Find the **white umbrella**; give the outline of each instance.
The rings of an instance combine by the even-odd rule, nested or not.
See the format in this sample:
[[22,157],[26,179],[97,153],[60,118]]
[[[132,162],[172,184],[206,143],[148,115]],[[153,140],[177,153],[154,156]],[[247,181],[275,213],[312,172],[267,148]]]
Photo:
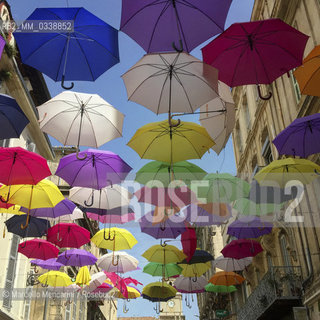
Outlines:
[[204,292],[205,288],[205,287],[208,283],[207,279],[203,276],[199,277],[185,277],[181,275],[175,280],[174,285],[174,286],[179,292],[186,293],[197,293]]
[[206,128],[209,134],[216,143],[212,148],[218,155],[226,144],[234,127],[235,123],[235,105],[231,93],[230,87],[220,81],[219,82],[219,97],[217,97],[206,104],[201,106],[200,111],[200,122],[202,126]]
[[104,283],[107,278],[106,274],[103,272],[99,272],[92,275],[91,276],[91,280],[88,287],[89,291],[93,291],[94,290]]
[[227,258],[223,256],[219,256],[219,257],[215,259],[212,263],[214,267],[218,268],[225,271],[241,271],[245,269],[246,267],[252,263],[252,257],[242,258],[244,259],[239,259]]
[[53,222],[54,224],[63,221],[73,221],[77,219],[83,219],[83,213],[79,208],[75,208],[72,213],[73,214],[69,214],[61,216],[60,216],[57,218],[51,219],[53,218],[48,218],[48,220]]
[[89,146],[97,148],[105,143],[118,137],[122,137],[122,128],[124,115],[99,96],[95,94],[88,94],[69,91],[65,91],[38,107],[39,117],[41,119],[40,126],[41,130],[51,135],[64,145]]
[[181,53],[173,52],[171,53],[157,53],[147,54],[132,67],[122,76],[127,90],[128,99],[138,103],[158,114],[162,113],[181,112],[193,112],[203,104],[213,99],[218,96],[218,71],[214,68],[206,64],[186,52]]
[[117,207],[128,206],[133,195],[126,189],[118,185],[113,185],[97,190],[89,188],[75,187],[70,189],[69,199],[74,202],[84,207],[89,208],[95,208],[109,210]]
[[127,272],[136,270],[138,266],[139,261],[134,257],[130,255],[125,252],[115,252],[113,253],[109,253],[102,256],[98,259],[97,263],[98,267],[99,267],[108,272],[124,273]]

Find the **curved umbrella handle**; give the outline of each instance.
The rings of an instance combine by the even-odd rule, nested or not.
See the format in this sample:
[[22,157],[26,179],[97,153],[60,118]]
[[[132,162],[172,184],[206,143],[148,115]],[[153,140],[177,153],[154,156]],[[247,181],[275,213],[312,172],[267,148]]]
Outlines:
[[103,236],[104,240],[110,240],[110,237],[111,235],[109,230],[109,235],[107,239],[106,235],[106,232],[104,228]]
[[92,207],[94,203],[94,190],[92,193],[90,205],[85,199],[84,204],[88,207]]
[[24,244],[20,246],[18,247],[24,249],[26,247],[27,243],[26,241],[22,243]]
[[72,81],[70,87],[65,86],[64,84],[65,80],[65,75],[62,75],[61,86],[62,88],[66,90],[70,90],[74,87],[74,83]]
[[47,112],[46,112],[41,120],[39,118],[38,122],[39,124],[44,121],[44,120],[47,116]]
[[112,265],[114,266],[118,266],[119,262],[119,255],[117,255],[117,261],[115,264],[114,257],[115,257],[113,253],[112,261]]
[[123,305],[123,313],[128,313],[129,309],[126,305]]
[[163,242],[161,238],[160,243],[161,247],[166,247],[167,245],[166,241]]
[[172,46],[175,51],[179,53],[182,53],[183,51],[183,44],[181,39],[179,39],[179,45],[180,47],[178,48],[175,43],[176,42],[172,42]]
[[[0,201],[3,203],[8,203],[9,199],[5,200],[1,195],[0,197]],[[9,198],[9,197],[8,196],[8,198]]]
[[39,269],[38,271],[36,264],[34,267],[34,271],[35,273],[39,273]]
[[197,275],[195,274],[196,275],[192,278],[192,282],[197,282]]
[[87,154],[86,154],[82,157],[79,156],[79,148],[77,148],[76,157],[77,159],[81,161],[86,159],[87,158]]
[[26,218],[26,224],[25,225],[21,224],[21,226],[20,226],[22,230],[26,229],[28,227],[29,223],[29,217],[30,219],[29,211]]
[[172,116],[170,115],[168,119],[169,125],[171,127],[177,127],[181,124],[181,120],[179,119],[176,120],[178,121],[177,124],[172,124]]
[[260,85],[257,85],[257,87],[259,98],[266,101],[271,99],[272,96],[272,92],[270,90],[267,96],[262,96],[262,94],[261,90]]
[[110,241],[114,241],[115,239],[115,235],[116,237],[115,231],[113,237],[111,237],[111,233],[110,231],[109,239]]

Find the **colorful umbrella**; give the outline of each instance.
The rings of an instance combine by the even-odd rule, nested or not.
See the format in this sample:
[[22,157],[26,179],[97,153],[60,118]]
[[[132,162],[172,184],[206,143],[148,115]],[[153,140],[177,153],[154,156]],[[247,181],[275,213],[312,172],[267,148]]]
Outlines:
[[[51,172],[48,166],[46,159],[39,155],[19,147],[13,147],[11,148],[0,148],[0,183],[7,185],[26,184],[30,184],[34,185],[36,184],[45,178],[51,175]],[[1,98],[0,103],[1,105]]]
[[181,264],[190,264],[205,263],[214,260],[213,256],[208,252],[204,250],[197,249],[194,253],[191,259],[188,262],[186,259],[181,262]]
[[109,210],[93,208],[89,208],[85,209],[87,217],[105,224],[109,223],[110,224],[124,224],[128,222],[133,221],[135,218],[135,214],[132,209],[133,208],[127,207],[118,207],[113,209]]
[[19,47],[20,52],[23,63],[33,67],[50,77],[55,81],[61,81],[62,88],[69,89],[73,88],[73,84],[68,88],[64,86],[64,80],[80,80],[93,81],[110,68],[119,62],[118,35],[118,31],[94,15],[83,8],[37,8],[25,21],[30,21],[39,20],[43,23],[53,23],[58,25],[67,20],[72,21],[72,27],[67,25],[63,28],[56,31],[48,32],[16,32],[14,35]]
[[113,253],[109,253],[104,255],[99,258],[97,262],[97,266],[107,272],[125,273],[127,272],[136,270],[139,263],[137,259],[130,255],[125,252],[117,252]]
[[168,278],[176,276],[181,274],[182,269],[179,265],[172,263],[162,264],[160,263],[150,262],[143,268],[143,272],[155,277],[157,276],[169,279]]
[[229,139],[231,133],[234,128],[235,122],[235,105],[231,93],[230,87],[219,81],[218,86],[219,97],[217,97],[206,104],[200,107],[200,124],[207,129],[209,134],[216,143],[212,148],[218,155],[225,146]]
[[[0,139],[4,139],[19,138],[22,132],[29,122],[29,121],[20,107],[17,103],[15,99],[10,96],[4,94],[0,94]],[[2,37],[0,40],[0,49],[2,44]]]
[[72,223],[59,223],[49,229],[47,235],[47,240],[55,244],[61,248],[65,248],[67,247],[74,248],[78,248],[85,244],[90,242],[90,232],[86,229],[76,224]]
[[[189,52],[203,42],[224,30],[224,26],[228,11],[231,4],[231,0],[227,0],[222,2],[217,0],[212,1],[204,0],[200,2],[195,0],[181,1],[170,1],[172,0],[150,2],[146,0],[135,2],[128,0],[124,0],[122,3],[121,30],[131,37],[147,52],[159,52],[177,50],[183,50]],[[180,48],[176,49],[175,43]]]
[[91,279],[88,286],[89,290],[92,291],[96,289],[98,287],[104,283],[107,278],[106,274],[105,273],[101,271],[101,272],[96,273],[92,275],[91,274]]
[[89,265],[93,265],[97,262],[97,258],[91,253],[85,250],[81,249],[71,249],[65,251],[58,256],[57,261],[57,262],[61,263],[66,266],[75,266],[80,267]]
[[185,263],[180,263],[179,265],[182,269],[182,270],[181,274],[185,277],[198,277],[202,275],[206,272],[211,269],[211,262],[191,263],[189,262],[188,264],[185,260]]
[[319,87],[318,88],[319,78],[319,66],[320,46],[316,46],[307,56],[303,61],[303,65],[297,68],[293,73],[299,84],[300,90],[302,94],[314,96],[320,96]]
[[[132,169],[126,162],[113,152],[102,150],[89,149],[79,153],[77,157],[77,154],[70,154],[61,158],[60,162],[55,174],[65,180],[70,186],[87,187],[87,188],[100,189],[109,185],[121,183]],[[77,158],[81,159],[85,158],[84,162]]]
[[113,284],[115,288],[117,288],[126,299],[128,299],[128,288],[123,278],[120,277],[120,276],[113,272],[108,272],[104,271],[108,279],[110,279],[111,283]]
[[76,284],[81,286],[82,285],[89,285],[90,281],[91,281],[91,277],[87,266],[84,266],[80,268],[76,277]]
[[93,147],[97,148],[105,143],[110,141],[116,138],[121,137],[124,115],[99,96],[100,95],[65,91],[56,96],[37,108],[41,120],[40,125],[41,130],[49,134],[65,145],[76,145],[79,150],[79,145]]
[[181,262],[182,260],[186,258],[186,256],[184,253],[174,246],[170,245],[164,245],[166,246],[158,245],[154,245],[151,247],[142,254],[142,256],[150,262],[154,262],[162,264],[175,263]]
[[105,283],[102,284],[93,291],[93,293],[105,293],[105,294],[110,292],[113,288],[113,286],[109,284]]
[[73,284],[69,276],[65,273],[57,271],[50,271],[46,273],[45,273],[38,277],[39,282],[46,285],[53,287],[66,287]]
[[[219,70],[219,80],[227,84],[232,87],[251,84],[269,84],[279,77],[302,64],[303,55],[306,44],[309,37],[279,19],[271,19],[242,23],[236,23],[231,26],[218,37],[202,49],[203,61],[215,67]],[[263,99],[260,90],[258,86],[259,95]]]
[[212,283],[208,283],[205,287],[205,291],[209,292],[220,293],[231,293],[237,291],[236,287],[232,285],[231,286],[217,285],[213,285]]
[[168,113],[170,118],[171,113],[180,112],[193,112],[203,104],[217,97],[218,95],[218,70],[204,63],[200,60],[187,53],[162,53],[148,54],[144,56],[122,76],[127,90],[128,99],[144,106],[157,114]]
[[242,240],[234,240],[232,241],[224,247],[221,251],[224,257],[237,259],[241,259],[249,257],[253,257],[263,251],[263,249],[258,241],[250,240],[240,239]]
[[277,135],[273,142],[276,147],[280,155],[291,155],[306,158],[311,154],[315,154],[320,152],[320,144],[319,140],[320,136],[320,113],[310,115],[302,118],[298,118],[294,120],[291,124]]
[[120,290],[116,291],[114,295],[115,298],[119,299],[135,299],[140,297],[141,295],[140,291],[136,288],[129,286],[127,286],[128,296],[129,297],[125,298],[123,294],[122,294]]
[[61,266],[62,268],[63,266],[64,265],[58,262],[57,262],[56,258],[52,258],[45,260],[37,259],[29,261],[31,262],[31,263],[44,269],[57,271],[60,270]]
[[187,256],[186,261],[189,262],[193,256],[196,250],[197,246],[197,240],[196,231],[194,227],[193,229],[190,225],[186,224],[186,229],[181,235],[181,241],[184,254]]
[[265,215],[272,212],[276,212],[280,211],[283,206],[283,204],[270,203],[257,203],[250,200],[246,198],[242,198],[237,200],[233,203],[233,208],[243,215],[258,216]]
[[[26,213],[21,210],[22,209],[21,206],[17,205],[14,205],[3,203],[0,201],[0,213],[3,214],[19,215],[23,215]],[[2,208],[1,205],[7,206],[7,208]]]
[[213,264],[213,267],[221,269],[225,271],[243,271],[248,266],[252,263],[252,257],[248,257],[241,259],[227,258],[223,256],[220,256],[214,260],[212,264]]
[[205,291],[205,287],[208,283],[207,279],[203,276],[197,277],[195,278],[185,277],[181,275],[174,281],[174,286],[179,292],[184,293],[201,293]]
[[[80,209],[76,207],[72,212],[71,214],[68,214],[61,216],[58,217],[58,222],[62,222],[67,221],[67,222],[74,221],[78,219],[83,219],[84,217],[83,213]],[[56,221],[55,219],[52,220]]]
[[242,282],[246,280],[241,276],[234,272],[229,272],[223,271],[219,272],[218,272],[212,276],[208,281],[214,285],[221,285],[225,286],[238,285],[242,283]]
[[175,288],[168,284],[163,282],[152,282],[154,283],[150,283],[143,288],[142,295],[145,299],[147,297],[151,298],[151,302],[153,299],[157,302],[159,298],[162,301],[166,301],[161,299],[166,299],[170,300],[172,298],[176,296],[177,291]]
[[288,158],[284,158],[286,159],[275,160],[265,167],[260,170],[254,177],[261,185],[269,185],[284,188],[287,184],[289,182],[293,180],[297,180],[304,184],[308,184],[319,176],[314,172],[320,172],[320,166],[309,160],[304,159]]
[[56,247],[51,243],[45,240],[41,239],[32,239],[19,244],[18,248],[18,252],[19,252],[25,255],[26,257],[36,259],[46,260],[51,258],[55,258],[57,257],[59,253],[59,249]]
[[228,234],[239,239],[253,238],[257,238],[263,235],[271,233],[273,226],[272,222],[261,221],[261,219],[257,217],[242,217],[238,220],[236,220],[231,223],[228,227],[227,234]]

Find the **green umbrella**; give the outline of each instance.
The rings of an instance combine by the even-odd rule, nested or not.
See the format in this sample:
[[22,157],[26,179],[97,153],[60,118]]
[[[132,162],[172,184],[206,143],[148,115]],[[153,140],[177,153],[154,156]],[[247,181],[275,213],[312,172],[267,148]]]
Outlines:
[[205,287],[205,289],[207,292],[224,293],[230,293],[236,291],[237,291],[236,287],[232,285],[231,286],[217,285],[213,285],[212,283],[208,283]]
[[244,215],[253,215],[258,216],[265,215],[272,212],[276,212],[280,210],[282,208],[283,204],[268,203],[256,203],[246,198],[242,198],[237,200],[236,200],[234,204],[233,203],[233,208],[237,210],[240,213]]
[[171,181],[175,180],[182,181],[187,185],[193,180],[202,180],[207,173],[199,167],[187,161],[177,162],[171,165],[168,163],[157,161],[151,161],[140,169],[136,174],[135,181],[145,185],[149,182],[149,184],[154,182],[154,186],[162,187],[158,185],[153,181],[160,181],[164,187],[168,187]]
[[148,263],[143,269],[143,272],[146,273],[150,274],[152,276],[165,276],[165,278],[169,278],[175,276],[180,275],[182,271],[182,268],[176,264],[171,263],[169,264],[163,264],[151,262],[152,263]]
[[208,181],[208,186],[202,186],[198,188],[198,198],[205,198],[209,202],[231,202],[244,197],[248,196],[250,189],[250,184],[243,180],[237,177],[231,175],[227,173],[211,173],[204,177],[203,182]]

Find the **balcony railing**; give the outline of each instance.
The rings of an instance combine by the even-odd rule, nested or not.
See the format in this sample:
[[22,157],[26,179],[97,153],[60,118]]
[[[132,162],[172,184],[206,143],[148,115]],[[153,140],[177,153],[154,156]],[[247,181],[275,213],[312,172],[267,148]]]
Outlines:
[[268,271],[242,307],[237,311],[237,320],[244,320],[271,319],[271,317],[264,317],[268,312],[270,313],[279,311],[279,309],[285,311],[286,307],[290,308],[294,306],[298,306],[301,298],[302,290],[302,284],[301,267],[286,267],[283,266],[279,267],[273,267]]

